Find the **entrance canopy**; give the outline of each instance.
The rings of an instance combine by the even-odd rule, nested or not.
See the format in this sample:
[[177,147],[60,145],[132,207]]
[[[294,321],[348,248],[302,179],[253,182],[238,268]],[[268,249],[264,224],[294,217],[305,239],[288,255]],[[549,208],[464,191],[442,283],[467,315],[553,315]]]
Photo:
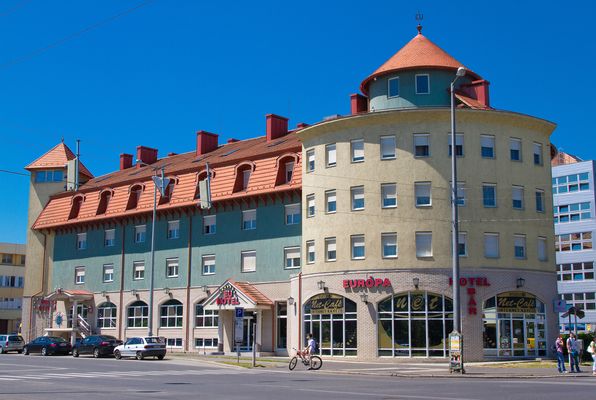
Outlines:
[[268,298],[251,284],[247,282],[235,282],[232,280],[227,280],[213,293],[203,302],[203,310],[233,310],[237,307],[241,307],[248,310],[269,309],[273,306],[273,301]]
[[80,290],[67,290],[59,288],[53,292],[46,296],[45,300],[56,301],[85,301],[93,299],[93,293],[88,291]]

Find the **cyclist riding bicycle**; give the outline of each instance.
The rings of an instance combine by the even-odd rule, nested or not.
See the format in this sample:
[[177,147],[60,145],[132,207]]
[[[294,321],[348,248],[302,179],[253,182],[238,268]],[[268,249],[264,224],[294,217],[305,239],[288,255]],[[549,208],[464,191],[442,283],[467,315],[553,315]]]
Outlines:
[[312,334],[310,333],[306,335],[307,341],[307,345],[302,352],[302,356],[306,358],[310,356],[311,355],[316,353],[316,342]]

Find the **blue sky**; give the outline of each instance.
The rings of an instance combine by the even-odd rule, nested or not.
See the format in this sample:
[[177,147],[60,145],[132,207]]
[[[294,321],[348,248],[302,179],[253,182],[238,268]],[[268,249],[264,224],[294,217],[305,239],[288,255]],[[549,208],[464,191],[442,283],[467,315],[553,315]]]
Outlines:
[[[74,150],[75,140],[81,138],[82,160],[96,176],[116,169],[120,152],[133,152],[138,144],[157,147],[162,155],[193,150],[196,131],[202,129],[219,133],[221,142],[231,137],[240,139],[264,134],[266,113],[275,113],[289,117],[292,128],[298,122],[314,123],[331,114],[349,114],[349,95],[356,92],[361,81],[416,35],[416,12],[424,13],[424,34],[460,61],[491,82],[491,102],[494,107],[521,112],[554,121],[559,125],[551,139],[558,147],[586,159],[594,158],[596,138],[590,115],[596,107],[594,75],[595,50],[593,17],[596,7],[593,2],[571,6],[558,2],[514,2],[376,1],[316,1],[282,2],[137,0],[91,1],[0,0],[0,136],[3,147],[0,169],[24,172],[22,168],[62,139]],[[0,202],[0,242],[25,242],[28,178],[0,172],[0,182],[6,193]]]

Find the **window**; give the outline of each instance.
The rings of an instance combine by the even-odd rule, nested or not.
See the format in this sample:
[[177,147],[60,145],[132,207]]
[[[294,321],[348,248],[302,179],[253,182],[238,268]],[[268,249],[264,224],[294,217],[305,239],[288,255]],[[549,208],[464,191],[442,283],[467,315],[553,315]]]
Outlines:
[[309,150],[306,152],[307,164],[306,169],[307,173],[312,172],[315,170],[315,157],[314,148],[313,150]]
[[241,253],[241,271],[244,272],[255,272],[256,270],[256,251],[244,251],[242,252]]
[[[456,201],[458,206],[462,207],[466,205],[466,193],[465,182],[459,182],[457,183],[456,194]],[[453,182],[449,182],[449,195],[451,198],[452,183]]]
[[295,204],[285,205],[285,219],[286,225],[290,225],[299,224],[301,221],[301,205],[299,203]]
[[115,328],[116,326],[117,310],[116,305],[110,302],[106,302],[99,305],[97,309],[97,328]]
[[145,269],[144,261],[136,261],[134,262],[133,263],[133,279],[136,280],[142,280],[144,279],[144,275]]
[[495,137],[491,135],[481,135],[481,157],[484,158],[495,158]]
[[533,155],[534,165],[542,165],[543,161],[543,157],[542,144],[538,143],[534,143],[533,146]]
[[216,232],[216,215],[209,215],[203,217],[203,233],[206,234],[215,234]]
[[167,238],[170,239],[176,239],[180,237],[180,224],[179,220],[175,220],[177,221],[168,221],[167,234]]
[[399,77],[395,77],[397,78],[392,78],[388,80],[388,97],[390,98],[399,96]]
[[242,190],[247,190],[251,174],[251,170],[250,168],[242,171],[242,180],[243,178],[242,185]]
[[75,284],[84,284],[85,282],[85,267],[76,267],[75,270]]
[[84,200],[84,196],[80,195],[77,195],[72,199],[72,203],[68,218],[70,221],[70,219],[74,219],[78,217],[82,204]]
[[431,182],[415,182],[415,191],[416,207],[422,207],[431,206]]
[[575,222],[584,220],[591,219],[591,202],[583,202],[581,203],[576,203],[568,204],[564,205],[554,206],[554,217],[555,223],[560,223]]
[[103,282],[106,283],[113,282],[114,280],[114,268],[113,264],[107,264],[103,265]]
[[257,220],[256,219],[256,209],[252,209],[254,210],[248,210],[242,211],[242,229],[245,230],[252,230],[256,229]]
[[315,198],[314,194],[309,194],[311,195],[307,195],[306,199],[307,203],[307,218],[314,217],[315,215]]
[[176,348],[182,348],[182,338],[166,338],[166,345],[167,347]]
[[[544,212],[544,206],[545,208],[544,201],[544,191],[540,189],[536,189],[535,194],[535,202],[536,212]],[[589,216],[589,211],[588,214]]]
[[334,237],[330,238],[326,238],[325,241],[325,245],[326,261],[335,261],[336,259],[336,239],[337,238]]
[[148,326],[148,307],[146,303],[142,301],[136,301],[129,306],[127,310],[127,328],[140,328]]
[[78,233],[77,236],[77,249],[79,250],[83,250],[87,248],[87,234],[85,233]]
[[102,215],[106,213],[107,209],[113,193],[109,190],[103,190],[100,195],[100,199],[98,207],[96,214],[98,215]]
[[[464,138],[463,134],[456,134],[456,156],[461,157],[464,155]],[[452,138],[450,133],[448,136],[448,155],[451,156],[452,152]]]
[[325,146],[326,154],[326,166],[329,167],[334,167],[336,164],[336,145],[334,142],[333,144],[329,144]]
[[172,298],[160,306],[160,327],[166,328],[171,327],[182,327],[183,323],[183,306],[181,302]]
[[135,243],[144,243],[146,240],[146,225],[142,225],[138,226],[135,226]]
[[326,213],[335,213],[336,211],[336,191],[334,190],[330,190],[325,192],[326,206]]
[[218,346],[218,338],[195,338],[195,348],[217,348]]
[[483,206],[486,208],[493,208],[497,206],[496,197],[496,185],[492,184],[483,184],[482,188],[483,196]]
[[562,299],[566,300],[569,305],[569,303],[573,306],[579,308],[583,310],[589,310],[591,311],[596,310],[596,294],[593,292],[581,292],[579,293],[565,293],[560,295]]
[[293,175],[294,166],[294,162],[289,162],[285,163],[285,183],[290,183],[292,179]]
[[356,260],[359,259],[364,259],[365,257],[365,239],[364,235],[352,235],[351,238],[351,247],[352,259]]
[[499,258],[499,233],[484,233],[484,254],[486,258]]
[[167,278],[171,278],[178,277],[179,273],[179,267],[178,258],[172,258],[170,259],[166,259],[166,276]]
[[430,90],[429,75],[427,74],[416,74],[415,77],[416,94],[430,94]]
[[276,348],[281,349],[285,349],[287,346],[287,303],[283,302],[277,302],[276,305],[276,324],[277,322],[276,331],[277,337],[276,344]]
[[358,139],[356,140],[352,140],[351,143],[351,152],[352,162],[363,162],[364,160],[364,140],[362,139]]
[[313,241],[308,241],[306,242],[307,256],[307,263],[310,264],[314,263],[315,261],[315,242]]
[[13,262],[13,258],[12,254],[2,254],[2,263],[5,264],[12,264]]
[[195,307],[195,327],[218,327],[218,320],[219,322],[218,314],[218,310],[205,310],[202,304],[197,304]]
[[560,194],[564,193],[581,191],[585,191],[590,189],[589,177],[589,172],[575,174],[554,178],[552,179],[553,183],[553,194]]
[[511,138],[510,141],[510,157],[512,161],[522,161],[521,148],[521,139]]
[[591,250],[593,246],[592,245],[592,232],[575,232],[577,233],[564,234],[555,236],[555,247],[556,251],[566,252],[567,251],[572,251]]
[[414,134],[414,155],[417,157],[426,157],[430,156],[430,134]]
[[[358,344],[357,319],[357,307],[356,303],[340,295],[325,293],[321,293],[310,298],[304,305],[304,328],[303,332],[312,332],[315,340],[319,345],[319,354],[326,356],[356,356]],[[328,313],[322,314],[310,311],[317,305],[326,302],[330,297],[334,304],[338,305],[339,310],[332,314]]]
[[45,171],[39,171],[35,173],[35,182],[37,183],[56,182],[62,182],[63,180],[63,171],[61,170],[49,170]]
[[538,259],[540,261],[546,261],[548,260],[547,253],[546,248],[547,250],[547,241],[546,237],[538,237],[537,245]]
[[380,139],[380,152],[381,152],[380,156],[381,160],[396,159],[396,136],[381,136]]
[[524,207],[524,201],[523,203],[524,195],[524,188],[520,186],[513,186],[512,189],[512,205],[513,209],[523,209]]
[[381,184],[381,195],[382,205],[381,203],[382,208],[393,208],[397,207],[397,191],[395,183],[389,183],[385,184]]
[[144,188],[143,187],[143,186],[136,184],[138,185],[134,185],[130,188],[130,192],[128,201],[126,206],[126,210],[136,209],[137,206]]
[[21,255],[20,259],[20,263],[21,265],[25,265],[26,261],[26,257],[25,255]]
[[432,232],[416,232],[416,256],[421,258],[428,257],[432,257],[433,254],[432,249]]
[[351,193],[351,197],[352,209],[354,211],[359,210],[363,210],[365,206],[364,192],[364,188],[363,186],[359,186],[357,187],[353,187],[350,189]]
[[114,246],[115,242],[115,229],[106,229],[104,232],[104,246],[106,247],[110,247]]
[[301,260],[300,247],[286,247],[284,249],[285,269],[299,268],[301,265]]
[[525,235],[514,235],[514,257],[517,259],[525,259],[526,257],[526,240]]
[[458,235],[458,255],[464,257],[468,256],[467,250],[468,246],[467,245],[467,234],[464,232],[459,232]]
[[382,258],[396,258],[398,254],[397,239],[397,233],[384,233],[381,235],[382,251]]
[[202,257],[202,271],[203,275],[211,275],[215,274],[216,270],[216,260],[215,255],[205,255],[203,256]]
[[581,262],[570,264],[563,264],[557,265],[558,275],[558,281],[573,281],[594,280],[594,263],[591,261],[588,262]]

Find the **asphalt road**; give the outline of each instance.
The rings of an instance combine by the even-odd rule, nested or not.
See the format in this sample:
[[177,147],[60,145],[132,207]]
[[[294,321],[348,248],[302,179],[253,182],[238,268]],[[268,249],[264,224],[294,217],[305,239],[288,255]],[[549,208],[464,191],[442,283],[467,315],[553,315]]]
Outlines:
[[533,379],[435,378],[401,378],[381,376],[333,374],[323,371],[307,371],[299,367],[293,372],[283,369],[260,369],[252,370],[222,366],[194,360],[168,359],[161,361],[145,360],[141,361],[133,360],[97,359],[82,357],[76,359],[69,356],[47,356],[0,355],[0,400],[89,399],[127,400],[132,399],[207,399],[211,400],[260,399],[320,399],[333,400],[370,399],[412,399],[435,400],[470,399],[596,399],[596,378],[567,379],[563,377]]

